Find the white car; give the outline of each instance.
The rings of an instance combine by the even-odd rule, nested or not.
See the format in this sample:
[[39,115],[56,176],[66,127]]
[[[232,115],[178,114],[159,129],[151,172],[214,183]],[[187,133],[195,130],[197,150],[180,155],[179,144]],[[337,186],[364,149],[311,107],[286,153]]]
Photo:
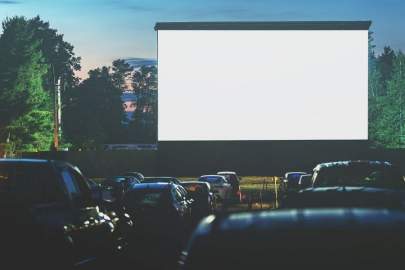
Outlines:
[[231,194],[232,188],[231,184],[226,180],[225,176],[217,175],[204,175],[199,177],[198,181],[206,182],[210,184],[212,190],[216,197],[222,200],[228,199]]

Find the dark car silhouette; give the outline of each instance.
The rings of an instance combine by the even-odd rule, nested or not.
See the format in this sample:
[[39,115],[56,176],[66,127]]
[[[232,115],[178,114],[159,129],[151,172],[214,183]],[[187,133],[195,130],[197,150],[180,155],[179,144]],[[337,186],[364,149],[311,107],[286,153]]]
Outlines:
[[403,263],[403,251],[405,247],[405,212],[382,209],[316,209],[294,210],[280,210],[261,212],[242,213],[218,216],[210,216],[204,219],[194,233],[186,249],[180,259],[180,268],[184,270],[223,269],[270,269],[306,269],[395,269]]
[[106,214],[100,211],[98,206],[92,199],[90,189],[85,178],[77,167],[65,162],[46,160],[14,159],[7,160],[3,159],[0,163],[0,216],[1,220],[0,229],[0,256],[2,264],[7,269],[6,265],[13,264],[11,268],[18,269],[28,266],[33,268],[44,267],[51,267],[61,269],[86,264],[110,257],[116,251],[122,248],[124,239],[117,229],[117,219],[113,220]]
[[139,260],[138,265],[141,268],[147,266],[149,267],[154,266],[158,269],[173,267],[188,233],[190,222],[190,213],[191,207],[187,199],[181,191],[180,186],[170,183],[145,183],[132,186],[125,194],[123,202],[126,209],[130,215],[134,217],[134,224],[135,228],[133,242],[137,244],[132,253],[137,254]]
[[193,199],[192,208],[192,214],[194,220],[199,221],[203,217],[207,216],[213,213],[214,210],[215,200],[214,196],[210,189],[210,184],[206,182],[194,181],[185,181],[180,184],[187,190],[188,196]]
[[405,189],[405,182],[397,167],[388,162],[374,161],[363,161],[343,161],[323,163],[317,165],[313,170],[312,185],[314,187],[332,187],[336,186],[355,187],[371,187],[378,188],[401,189]]

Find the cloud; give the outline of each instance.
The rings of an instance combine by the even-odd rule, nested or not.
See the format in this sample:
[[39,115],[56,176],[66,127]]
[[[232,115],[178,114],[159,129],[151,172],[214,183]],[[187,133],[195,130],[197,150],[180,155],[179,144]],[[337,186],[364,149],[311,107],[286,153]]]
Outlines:
[[0,5],[2,4],[6,5],[13,4],[17,4],[21,3],[19,1],[9,0],[0,0]]

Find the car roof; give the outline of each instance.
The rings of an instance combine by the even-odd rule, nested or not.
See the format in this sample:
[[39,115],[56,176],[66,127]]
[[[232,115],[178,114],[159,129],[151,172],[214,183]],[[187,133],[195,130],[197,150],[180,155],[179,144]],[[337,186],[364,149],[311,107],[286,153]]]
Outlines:
[[181,185],[198,185],[210,187],[210,184],[206,182],[200,181],[185,181],[181,182]]
[[269,254],[275,259],[270,263],[277,268],[284,269],[297,269],[301,268],[320,269],[333,265],[333,269],[352,269],[354,265],[364,266],[366,262],[372,261],[372,269],[394,268],[403,261],[403,255],[402,248],[405,243],[405,212],[396,210],[378,209],[343,208],[327,209],[277,210],[254,212],[245,212],[234,214],[220,214],[209,216],[202,220],[192,236],[185,254],[185,268],[192,270],[209,269],[214,260],[216,269],[259,269],[269,265]]
[[[213,232],[218,233],[235,231],[276,231],[286,229],[293,231],[300,229],[331,229],[337,225],[341,228],[347,228],[354,229],[358,226],[367,228],[368,225],[377,223],[381,225],[405,227],[405,212],[396,210],[378,209],[354,208],[332,208],[330,209],[303,209],[279,210],[252,212],[246,212],[238,213],[222,216],[209,216],[202,221],[196,231],[196,234],[203,235],[207,235]],[[323,221],[328,220],[328,222]]]
[[322,163],[318,164],[314,169],[314,171],[326,168],[330,168],[347,167],[358,164],[362,164],[376,166],[380,166],[389,167],[393,166],[390,162],[386,161],[381,161],[361,160],[348,160],[346,161],[338,161]]
[[45,159],[39,159],[21,158],[6,158],[4,159],[0,159],[0,163],[7,164],[49,164],[51,163],[57,165],[69,166],[75,170],[79,172],[81,172],[79,168],[76,166],[66,161],[59,160]]
[[198,181],[182,181],[181,184],[195,184],[206,185],[210,185],[206,182]]
[[203,175],[198,178],[209,177],[215,177],[226,178],[222,175],[217,175],[213,174],[215,175]]
[[232,171],[220,171],[216,173],[219,174],[232,174],[236,175],[236,172]]
[[150,190],[156,189],[154,190],[168,189],[174,186],[175,185],[171,183],[167,183],[159,182],[157,183],[142,183],[134,185],[131,188],[131,190],[141,190],[152,189]]
[[295,172],[287,172],[286,171],[285,176],[292,174],[307,174],[307,172],[297,171]]

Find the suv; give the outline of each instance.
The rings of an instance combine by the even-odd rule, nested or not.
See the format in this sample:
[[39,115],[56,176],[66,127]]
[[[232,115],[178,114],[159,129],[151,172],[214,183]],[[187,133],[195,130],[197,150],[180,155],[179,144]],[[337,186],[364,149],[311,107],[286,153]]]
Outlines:
[[[58,268],[69,267],[89,263],[121,249],[124,239],[117,230],[117,219],[113,220],[99,209],[92,199],[90,189],[86,180],[78,168],[68,163],[49,160],[21,159],[0,159],[0,217],[2,221],[0,225],[1,248],[2,252],[0,256],[3,262],[12,264],[16,268],[21,268],[28,265],[33,268],[43,266]],[[14,260],[13,258],[19,257],[23,254],[24,260]]]
[[313,176],[311,180],[305,182],[307,188],[290,195],[282,200],[282,207],[287,208],[329,208],[350,207],[375,208],[404,209],[405,203],[405,183],[398,169],[388,162],[370,161],[339,161],[319,164],[315,167]]
[[337,162],[332,162],[319,164],[313,169],[312,186],[315,187],[333,187],[337,186],[354,187],[367,187],[380,188],[401,189],[405,189],[405,183],[403,178],[400,173],[399,169],[388,162],[374,161],[339,161]]

